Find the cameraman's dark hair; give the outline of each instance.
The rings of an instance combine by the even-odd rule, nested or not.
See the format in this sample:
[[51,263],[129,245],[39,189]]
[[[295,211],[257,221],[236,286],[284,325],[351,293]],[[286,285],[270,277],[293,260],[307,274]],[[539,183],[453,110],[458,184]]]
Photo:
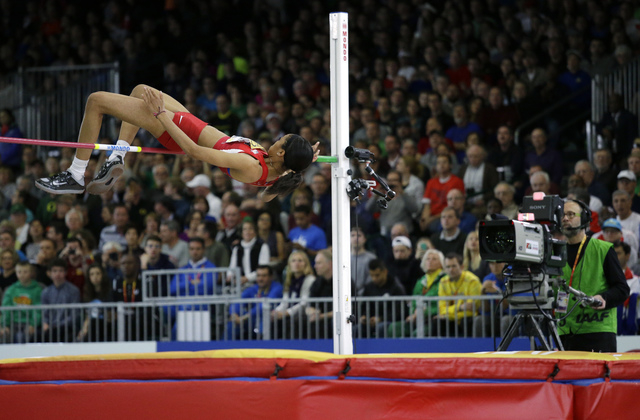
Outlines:
[[285,152],[284,157],[284,168],[293,171],[285,175],[280,177],[270,186],[265,191],[266,194],[280,195],[284,196],[289,194],[301,185],[304,179],[302,173],[312,162],[314,154],[313,149],[308,141],[299,135],[290,134],[283,147]]
[[271,276],[273,275],[273,270],[271,266],[264,264],[257,266],[256,271],[260,269],[264,269],[268,270],[268,275]]
[[368,266],[369,270],[373,271],[378,269],[382,270],[386,270],[386,266],[382,260],[378,259],[374,259],[369,262]]
[[50,270],[54,268],[55,267],[60,267],[66,270],[67,266],[66,262],[63,259],[59,258],[54,258],[48,265],[47,269]]
[[459,254],[454,252],[451,252],[446,254],[445,259],[456,259],[460,265],[461,263],[462,265],[463,261],[462,255]]

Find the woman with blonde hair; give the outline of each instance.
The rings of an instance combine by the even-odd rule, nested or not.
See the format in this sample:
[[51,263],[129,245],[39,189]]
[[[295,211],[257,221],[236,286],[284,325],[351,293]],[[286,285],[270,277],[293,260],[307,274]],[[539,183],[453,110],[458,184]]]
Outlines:
[[470,271],[479,278],[482,279],[491,272],[490,271],[487,262],[483,260],[480,255],[479,244],[479,237],[477,231],[473,231],[468,234],[463,247],[463,269]]
[[[445,276],[444,267],[444,255],[441,251],[434,249],[428,249],[424,254],[421,261],[421,267],[425,274],[416,282],[411,296],[437,296],[440,279]],[[407,337],[411,335],[415,336],[416,323],[419,313],[417,306],[416,301],[412,299],[410,313],[404,321],[397,322],[390,324],[388,332],[389,337]],[[423,313],[425,324],[425,335],[428,335],[430,320],[437,314],[438,310],[437,302],[434,301],[430,302],[426,302]]]
[[[285,336],[289,334],[282,334],[295,323],[301,323],[306,305],[305,299],[309,297],[311,288],[316,278],[313,272],[310,261],[306,253],[302,251],[295,250],[289,255],[283,287],[283,297],[282,302],[272,312],[272,319],[276,321],[289,318],[292,322],[282,322],[280,329],[276,324],[276,332]],[[288,299],[301,299],[296,303],[291,303]]]

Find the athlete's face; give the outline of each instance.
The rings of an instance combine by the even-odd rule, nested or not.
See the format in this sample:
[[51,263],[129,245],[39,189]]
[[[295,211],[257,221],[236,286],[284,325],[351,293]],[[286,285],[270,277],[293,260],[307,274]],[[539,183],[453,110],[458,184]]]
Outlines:
[[274,143],[272,145],[269,149],[269,152],[270,156],[274,156],[280,151],[284,149],[284,143],[285,145],[287,139],[289,138],[290,134],[283,136],[278,140]]

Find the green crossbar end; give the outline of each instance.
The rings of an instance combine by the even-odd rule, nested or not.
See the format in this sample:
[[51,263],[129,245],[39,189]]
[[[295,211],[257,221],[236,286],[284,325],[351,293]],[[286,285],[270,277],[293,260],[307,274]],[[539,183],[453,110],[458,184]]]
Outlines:
[[338,162],[338,158],[335,156],[318,156],[317,162],[322,163],[336,163]]

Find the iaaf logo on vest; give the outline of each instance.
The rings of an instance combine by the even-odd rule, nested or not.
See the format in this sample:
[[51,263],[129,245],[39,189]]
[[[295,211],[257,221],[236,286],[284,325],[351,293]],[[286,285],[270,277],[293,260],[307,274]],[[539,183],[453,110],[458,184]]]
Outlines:
[[[584,323],[599,322],[603,322],[605,318],[609,317],[609,312],[602,312],[601,314],[595,313],[591,315],[587,314],[578,315],[576,318],[576,323],[580,324]],[[566,325],[566,320],[563,320],[558,323],[561,327]]]

